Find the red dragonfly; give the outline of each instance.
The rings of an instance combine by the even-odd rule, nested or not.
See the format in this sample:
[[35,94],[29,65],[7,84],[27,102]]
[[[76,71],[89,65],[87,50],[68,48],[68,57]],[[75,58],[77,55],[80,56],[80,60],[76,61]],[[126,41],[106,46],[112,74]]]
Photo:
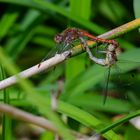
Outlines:
[[[105,43],[114,45],[115,48],[118,48],[119,45],[117,41],[113,40],[110,40],[96,37],[87,32],[87,31],[80,29],[72,27],[73,28],[68,28],[62,32],[58,34],[54,37],[54,41],[57,43],[57,47],[50,51],[47,55],[41,62],[42,62],[47,59],[56,54],[59,54],[73,47],[73,42],[77,40],[80,40],[80,43],[83,44],[84,49],[89,52],[89,49],[86,47],[88,47],[84,39],[85,37],[89,39],[90,40],[94,41],[98,43]],[[37,66],[40,67],[41,63]],[[100,64],[99,62],[98,64]]]
[[[114,64],[116,63],[117,59],[116,50],[119,46],[118,42],[114,40],[110,40],[96,37],[92,35],[86,31],[81,29],[75,28],[68,28],[61,33],[56,35],[54,39],[57,44],[62,44],[64,45],[54,52],[55,54],[60,53],[69,49],[72,47],[73,47],[73,42],[77,40],[79,40],[81,44],[82,44],[84,48],[87,52],[91,60],[98,64],[103,66],[107,66],[109,67],[107,79],[105,91],[105,96],[104,103],[105,103],[107,95],[108,83],[108,82],[110,75],[110,67]],[[90,40],[94,41],[98,43],[107,43],[108,45],[106,49],[103,53],[105,53],[106,54],[104,59],[96,58],[91,52],[84,38],[86,37]],[[38,66],[39,68],[40,66],[41,62]],[[46,58],[42,60],[44,61]],[[48,59],[48,56],[47,57]]]
[[[108,66],[109,69],[108,70],[107,79],[104,93],[105,97],[103,103],[105,104],[107,97],[108,84],[110,75],[111,66],[116,63],[117,59],[117,50],[119,46],[118,42],[114,40],[110,40],[96,37],[92,35],[86,31],[81,29],[73,28],[68,28],[61,33],[56,35],[54,39],[56,43],[60,44],[63,43],[65,44],[65,47],[70,46],[72,42],[76,40],[80,40],[81,44],[83,44],[83,45],[86,50],[88,54],[90,59],[96,63],[103,66]],[[109,44],[106,50],[106,51],[102,52],[106,54],[105,58],[103,59],[96,58],[91,52],[85,40],[82,38],[86,37],[90,40],[101,43],[105,43]]]
[[90,40],[97,42],[103,43],[112,44],[115,46],[116,46],[116,49],[119,45],[118,42],[114,40],[105,39],[96,37],[92,35],[86,31],[81,29],[76,28],[72,27],[74,28],[68,28],[61,33],[56,35],[54,39],[56,43],[60,44],[63,43],[64,43],[66,48],[67,46],[71,45],[72,42],[79,39],[82,43],[83,41],[82,42],[81,38],[86,37]]

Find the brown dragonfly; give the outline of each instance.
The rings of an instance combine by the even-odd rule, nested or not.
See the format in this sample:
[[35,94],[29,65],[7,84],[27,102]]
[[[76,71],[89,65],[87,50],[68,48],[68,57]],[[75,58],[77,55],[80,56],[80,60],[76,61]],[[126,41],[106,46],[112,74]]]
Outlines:
[[[61,53],[73,47],[73,42],[77,40],[80,41],[81,44],[88,54],[90,59],[96,63],[103,66],[107,66],[109,68],[108,73],[106,86],[105,91],[105,96],[104,103],[105,103],[107,95],[108,83],[110,75],[110,70],[111,66],[115,64],[117,60],[117,58],[116,51],[119,46],[118,42],[114,40],[105,39],[96,37],[84,30],[76,28],[68,28],[62,32],[58,34],[54,37],[55,42],[59,45],[61,45],[61,47],[56,48],[55,51],[50,52],[51,56],[57,54],[57,53]],[[105,54],[105,58],[101,59],[94,56],[88,46],[86,42],[85,37],[89,40],[96,41],[94,42],[101,43],[105,43],[107,44],[107,48],[103,51],[101,52]],[[47,54],[47,56],[41,62],[49,58]],[[37,66],[40,67],[41,63]]]

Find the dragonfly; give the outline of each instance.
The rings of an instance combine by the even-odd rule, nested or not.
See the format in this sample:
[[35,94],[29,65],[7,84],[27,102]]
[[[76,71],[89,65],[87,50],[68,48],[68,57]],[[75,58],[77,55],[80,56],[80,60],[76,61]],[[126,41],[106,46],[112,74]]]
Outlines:
[[119,45],[117,41],[113,40],[106,39],[100,38],[97,37],[82,29],[77,28],[73,27],[70,28],[68,28],[63,31],[55,36],[54,39],[54,40],[56,43],[58,47],[57,47],[49,52],[46,57],[42,59],[43,60],[39,63],[38,67],[42,66],[41,65],[41,62],[45,61],[47,59],[56,54],[60,54],[65,51],[72,48],[73,46],[74,48],[74,44],[73,43],[78,40],[82,44],[83,48],[84,49],[89,52],[89,50],[85,44],[85,42],[83,38],[87,37],[89,41],[90,40],[94,41],[98,43],[105,43],[114,45],[117,49]]
[[109,76],[110,78],[111,67],[118,61],[117,56],[118,48],[118,44],[117,46],[113,44],[110,44],[108,45],[106,50],[101,52],[106,54],[105,58],[101,59],[100,58],[96,58],[92,53],[86,43],[85,41],[84,44],[84,45],[88,47],[85,47],[90,59],[94,62],[98,64],[103,66],[107,66],[108,68],[108,70],[106,82],[104,93],[104,97],[103,104],[107,103],[106,102],[108,90]]
[[55,42],[59,44],[64,43],[66,48],[68,46],[72,43],[72,42],[79,39],[81,42],[82,44],[83,40],[81,40],[81,38],[86,37],[90,40],[94,41],[98,43],[98,42],[103,43],[113,44],[114,46],[118,47],[119,45],[117,41],[113,40],[106,39],[95,37],[97,36],[94,36],[88,32],[84,30],[77,28],[71,27],[73,28],[68,28],[59,34],[57,34],[54,38]]
[[[85,49],[88,54],[90,59],[96,63],[103,66],[107,66],[109,68],[108,73],[106,85],[105,91],[105,95],[104,104],[105,104],[107,96],[108,83],[110,75],[110,70],[111,66],[115,64],[117,60],[117,58],[116,51],[119,46],[119,43],[117,41],[113,40],[105,39],[94,36],[88,32],[84,30],[78,28],[72,27],[73,28],[68,28],[62,32],[58,34],[54,37],[54,41],[59,45],[61,45],[61,47],[57,47],[59,48],[57,50],[53,52],[55,54],[51,54],[51,56],[57,54],[57,53],[61,53],[69,49],[74,46],[73,43],[74,42],[77,40],[82,44],[83,48],[84,49]],[[101,59],[94,56],[88,46],[86,42],[85,37],[89,40],[95,41],[97,43],[107,43],[108,45],[105,51],[102,51],[102,53],[105,53],[105,58]],[[49,57],[47,55],[41,62],[45,60]],[[40,67],[41,63],[37,66]]]
[[[117,59],[117,49],[119,48],[119,44],[118,42],[114,40],[110,40],[96,37],[92,35],[86,31],[81,29],[75,28],[68,28],[61,33],[56,35],[54,39],[58,44],[64,43],[66,47],[70,45],[74,40],[80,40],[81,44],[83,44],[83,48],[85,49],[88,54],[90,59],[96,63],[103,66],[107,66],[108,67],[108,71],[107,75],[106,84],[104,92],[104,97],[103,104],[105,104],[107,97],[108,87],[109,79],[110,75],[111,67],[112,66],[116,63]],[[104,52],[106,55],[104,59],[101,59],[94,56],[90,50],[86,42],[83,37],[87,37],[90,40],[101,43],[105,43],[109,44],[105,52],[102,51],[103,54]]]

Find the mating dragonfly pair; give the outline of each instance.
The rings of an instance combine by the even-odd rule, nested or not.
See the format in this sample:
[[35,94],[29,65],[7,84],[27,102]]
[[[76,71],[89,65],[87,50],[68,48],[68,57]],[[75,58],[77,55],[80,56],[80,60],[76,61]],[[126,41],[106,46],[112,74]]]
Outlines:
[[[96,37],[87,32],[87,31],[76,28],[68,28],[61,33],[56,35],[54,39],[57,44],[60,45],[61,43],[61,47],[56,51],[52,54],[50,55],[52,56],[58,53],[61,53],[72,48],[74,46],[73,43],[78,40],[82,46],[84,50],[88,53],[90,59],[96,63],[103,66],[107,66],[109,68],[107,81],[105,91],[105,96],[104,103],[105,103],[107,95],[108,83],[108,82],[110,75],[110,67],[114,64],[116,63],[117,59],[117,50],[119,47],[119,46],[118,42],[114,40],[110,40]],[[106,43],[107,45],[105,51],[100,51],[100,52],[105,54],[105,58],[98,58],[94,56],[89,47],[87,43],[87,40],[89,40],[93,41],[97,43]],[[45,59],[48,58],[48,55],[46,58],[41,61],[47,60]],[[39,66],[39,68],[41,64],[40,62]]]
[[[90,34],[86,31],[80,29],[74,28],[69,28],[65,30],[61,33],[57,35],[56,35],[54,39],[56,43],[61,44],[63,43],[64,48],[63,48],[64,50],[69,47],[74,45],[71,44],[76,40],[79,40],[83,47],[89,55],[90,59],[96,63],[100,65],[106,66],[110,66],[114,64],[117,60],[117,58],[116,51],[119,46],[118,42],[117,42],[114,40],[109,40],[101,38],[96,37]],[[105,59],[100,59],[93,56],[87,44],[86,40],[84,40],[84,37],[87,37],[89,41],[90,40],[94,41],[98,43],[107,43],[108,45],[106,51],[102,52],[106,54],[106,55]]]

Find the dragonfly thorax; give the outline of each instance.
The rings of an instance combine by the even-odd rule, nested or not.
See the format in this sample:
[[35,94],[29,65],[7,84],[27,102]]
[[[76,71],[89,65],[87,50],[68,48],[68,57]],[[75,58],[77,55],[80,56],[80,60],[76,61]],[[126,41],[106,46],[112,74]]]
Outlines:
[[83,35],[81,30],[73,27],[74,28],[68,28],[61,33],[56,35],[54,39],[56,43],[60,44],[61,43],[63,42],[65,44],[70,44],[74,41],[78,39]]
[[107,66],[111,66],[116,63],[117,59],[116,51],[117,47],[115,45],[111,44],[110,45],[109,44],[106,52],[106,55],[105,62]]

